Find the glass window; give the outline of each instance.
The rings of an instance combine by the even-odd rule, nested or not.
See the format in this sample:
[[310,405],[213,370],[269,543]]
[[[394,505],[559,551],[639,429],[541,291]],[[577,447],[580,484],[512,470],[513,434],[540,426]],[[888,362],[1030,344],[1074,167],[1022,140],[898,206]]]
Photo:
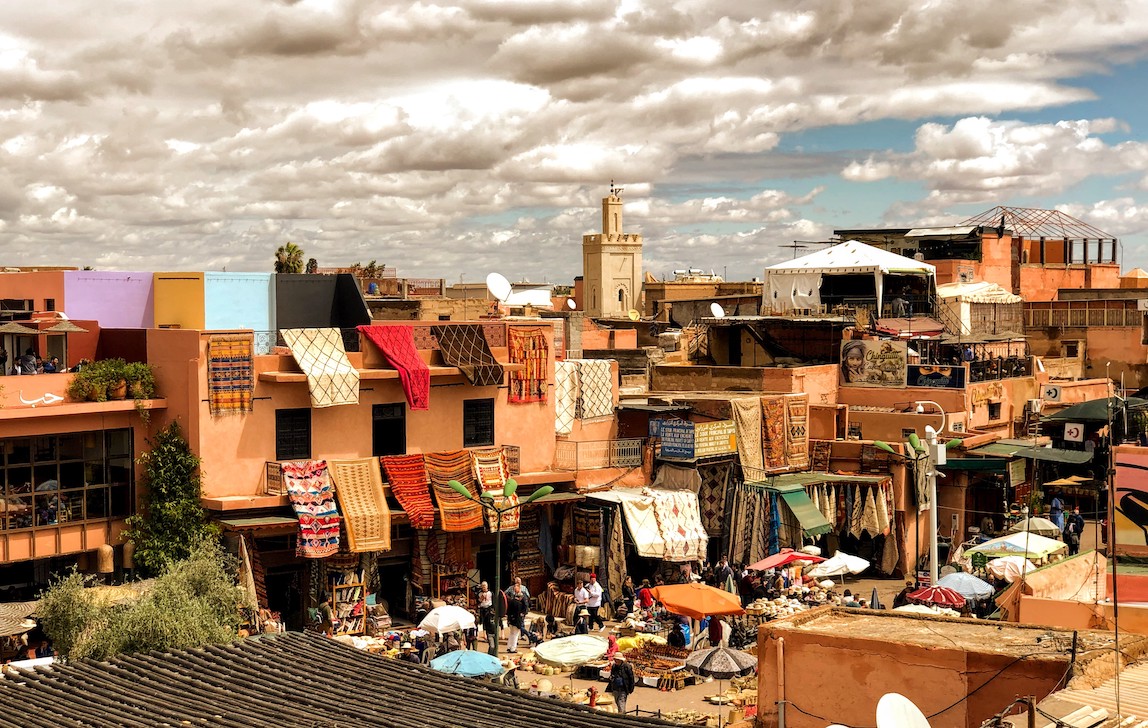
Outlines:
[[494,419],[494,399],[476,399],[463,401],[463,447],[470,447],[491,445],[495,444]]
[[132,453],[131,431],[127,429],[115,430],[106,432],[107,442],[107,454],[109,457],[118,456],[126,456],[130,457]]
[[113,517],[121,517],[130,515],[133,511],[132,506],[130,488],[126,485],[116,485],[109,488],[110,506],[110,515]]
[[377,404],[372,406],[372,430],[373,452],[374,456],[402,455],[406,453],[405,405],[401,403],[394,404]]
[[276,410],[276,429],[275,433],[276,461],[305,460],[311,458],[311,408],[299,408],[297,409],[282,409]]
[[74,434],[72,435],[62,435],[58,437],[59,457],[60,461],[79,460],[84,460],[84,435]]
[[106,518],[108,514],[108,489],[104,487],[99,487],[95,488],[90,488],[85,491],[86,515],[87,519],[95,519]]

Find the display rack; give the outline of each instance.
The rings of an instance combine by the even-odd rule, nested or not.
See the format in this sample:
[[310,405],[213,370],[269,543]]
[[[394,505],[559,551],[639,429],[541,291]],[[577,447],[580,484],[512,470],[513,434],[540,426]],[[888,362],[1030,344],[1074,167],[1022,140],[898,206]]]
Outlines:
[[330,588],[335,618],[339,621],[334,631],[336,634],[356,635],[364,632],[366,616],[366,590],[361,574],[350,573],[332,574]]
[[467,571],[443,565],[433,565],[432,571],[431,598],[446,601],[450,597],[461,597],[465,599],[465,603],[468,608],[476,608],[475,596],[471,588],[472,584]]

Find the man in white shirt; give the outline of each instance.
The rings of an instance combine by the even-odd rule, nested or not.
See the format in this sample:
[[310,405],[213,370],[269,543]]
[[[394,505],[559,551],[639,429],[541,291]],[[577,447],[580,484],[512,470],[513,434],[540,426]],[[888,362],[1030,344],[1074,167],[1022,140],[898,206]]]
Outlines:
[[588,607],[589,598],[590,598],[588,587],[589,582],[582,582],[581,586],[577,586],[573,594],[573,598],[574,606],[573,613],[576,617],[581,608]]
[[602,603],[603,591],[601,586],[597,580],[596,574],[591,573],[589,579],[589,583],[584,589],[587,593],[587,600],[586,605],[590,613],[589,626],[592,630],[596,622],[600,629],[605,629],[605,622],[599,614],[599,610]]

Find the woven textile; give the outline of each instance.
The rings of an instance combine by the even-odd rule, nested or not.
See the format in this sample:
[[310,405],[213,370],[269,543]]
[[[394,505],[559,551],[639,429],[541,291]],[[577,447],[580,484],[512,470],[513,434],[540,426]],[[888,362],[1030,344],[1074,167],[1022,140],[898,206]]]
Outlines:
[[555,390],[554,395],[556,416],[555,427],[556,434],[567,435],[571,433],[576,416],[579,397],[578,367],[574,361],[555,361]]
[[339,330],[334,328],[309,329],[286,329],[281,332],[297,363],[307,377],[312,407],[321,408],[359,403],[359,372],[349,363]]
[[366,336],[369,341],[377,347],[392,368],[397,369],[410,410],[429,410],[430,372],[429,367],[419,354],[414,345],[413,330],[412,326],[396,325],[394,326],[359,326],[358,331]]
[[859,490],[858,496],[858,500],[864,503],[863,507],[860,527],[863,532],[867,532],[872,538],[880,534],[880,528],[878,524],[878,517],[875,493],[875,488],[871,487],[867,487]]
[[[757,470],[763,470],[762,445],[762,401],[757,397],[735,398],[730,401],[736,431],[739,456],[742,467]],[[755,474],[751,471],[748,476],[753,478]]]
[[610,360],[580,359],[575,361],[578,367],[579,393],[576,416],[583,420],[614,416],[612,375]]
[[349,552],[354,553],[369,551],[386,551],[391,549],[391,521],[378,459],[372,457],[357,459],[327,461],[344,520]]
[[788,396],[785,401],[786,407],[785,411],[786,431],[785,456],[789,467],[795,469],[805,469],[809,464],[808,407],[808,395],[803,394]]
[[508,477],[508,471],[504,451],[500,448],[485,448],[470,451],[474,472],[474,479],[481,491],[502,490]]
[[762,431],[763,443],[763,459],[766,469],[776,469],[786,467],[786,409],[783,397],[767,397],[762,399],[762,407],[763,427]]
[[444,452],[427,453],[424,457],[429,477],[439,509],[443,532],[462,532],[481,528],[483,524],[482,507],[478,504],[463,498],[448,486],[448,482],[455,479],[466,486],[473,496],[477,498],[471,453],[466,450]]
[[876,492],[876,501],[875,505],[876,511],[877,530],[882,534],[889,534],[890,520],[888,508],[888,502],[886,498],[886,489],[883,484],[873,488]]
[[537,328],[511,327],[508,333],[508,355],[511,363],[520,364],[525,367],[523,371],[513,371],[509,373],[508,402],[515,403],[542,402],[546,400],[547,392],[548,359],[549,351],[543,329]]
[[495,348],[500,348],[508,346],[507,335],[507,326],[503,323],[481,323],[484,338],[490,347]]
[[811,441],[811,470],[819,472],[828,472],[829,470],[832,448],[832,443],[824,440]]
[[[508,508],[512,509],[501,514],[502,532],[517,530],[520,524],[521,508],[515,508],[520,504],[519,496],[513,495],[508,498],[500,495],[492,497],[491,504],[497,509]],[[483,509],[488,530],[493,533],[497,530],[499,517],[495,512],[489,509]]]
[[381,462],[386,474],[391,492],[402,507],[407,516],[412,527],[418,529],[434,528],[435,511],[429,492],[430,483],[424,456],[419,454],[401,456],[382,456]]
[[750,563],[758,561],[769,554],[769,543],[770,535],[774,532],[770,494],[758,489],[753,489],[754,499],[752,509],[752,525],[747,544],[748,550],[747,559]]
[[431,326],[413,326],[412,330],[414,345],[416,350],[437,350],[440,348],[438,342],[433,333]]
[[705,560],[708,537],[701,523],[697,495],[689,491],[655,491],[654,506],[655,515],[665,546],[664,560],[676,562]]
[[336,506],[334,490],[326,462],[321,460],[291,461],[281,463],[281,470],[288,496],[299,521],[299,528],[297,540],[297,556],[309,558],[323,558],[338,552],[340,540],[340,517]]
[[623,538],[622,511],[616,508],[611,510],[611,525],[608,534],[608,546],[606,550],[606,574],[607,578],[606,587],[614,598],[621,598],[622,584],[626,570],[625,550]]
[[526,579],[545,575],[545,562],[539,546],[541,538],[541,526],[538,509],[532,508],[522,514],[517,537],[519,546],[519,553],[515,565],[515,576]]
[[253,337],[249,335],[213,335],[208,339],[207,367],[208,399],[210,414],[216,416],[251,412],[255,382],[253,370]]
[[719,463],[710,465],[699,465],[698,470],[701,477],[701,487],[699,491],[699,502],[702,524],[710,537],[722,537],[725,520],[725,512],[726,490],[729,477],[732,467],[730,463]]
[[449,326],[433,326],[432,331],[439,344],[444,360],[451,366],[459,368],[465,378],[474,386],[498,386],[502,384],[504,371],[502,367],[494,358],[483,334],[482,327],[476,324],[457,324]]
[[653,499],[643,498],[628,498],[622,500],[622,510],[634,545],[639,556],[662,559],[667,549],[654,512],[655,507]]

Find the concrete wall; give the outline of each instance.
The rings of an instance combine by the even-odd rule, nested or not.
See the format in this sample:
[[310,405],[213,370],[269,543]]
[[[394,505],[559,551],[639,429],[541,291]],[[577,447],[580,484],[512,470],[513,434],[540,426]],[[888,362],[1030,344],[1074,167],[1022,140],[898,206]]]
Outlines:
[[275,296],[274,275],[270,273],[245,273],[207,272],[204,277],[205,329],[252,329],[256,331],[272,331],[276,329],[275,318]]
[[98,321],[103,328],[150,328],[154,326],[154,275],[148,272],[82,271],[64,271],[64,292],[65,308],[61,308],[73,319],[86,319]]
[[45,311],[45,299],[54,299],[58,310],[65,310],[66,300],[65,296],[64,271],[31,271],[14,273],[0,273],[0,298],[19,299],[32,299],[34,311]]
[[733,367],[664,364],[653,367],[651,391],[709,391],[732,392],[809,393],[812,404],[836,404],[838,367],[834,365],[825,365],[787,368]]
[[204,274],[200,272],[158,272],[153,274],[154,296],[154,322],[156,327],[164,327],[202,330],[205,326]]

